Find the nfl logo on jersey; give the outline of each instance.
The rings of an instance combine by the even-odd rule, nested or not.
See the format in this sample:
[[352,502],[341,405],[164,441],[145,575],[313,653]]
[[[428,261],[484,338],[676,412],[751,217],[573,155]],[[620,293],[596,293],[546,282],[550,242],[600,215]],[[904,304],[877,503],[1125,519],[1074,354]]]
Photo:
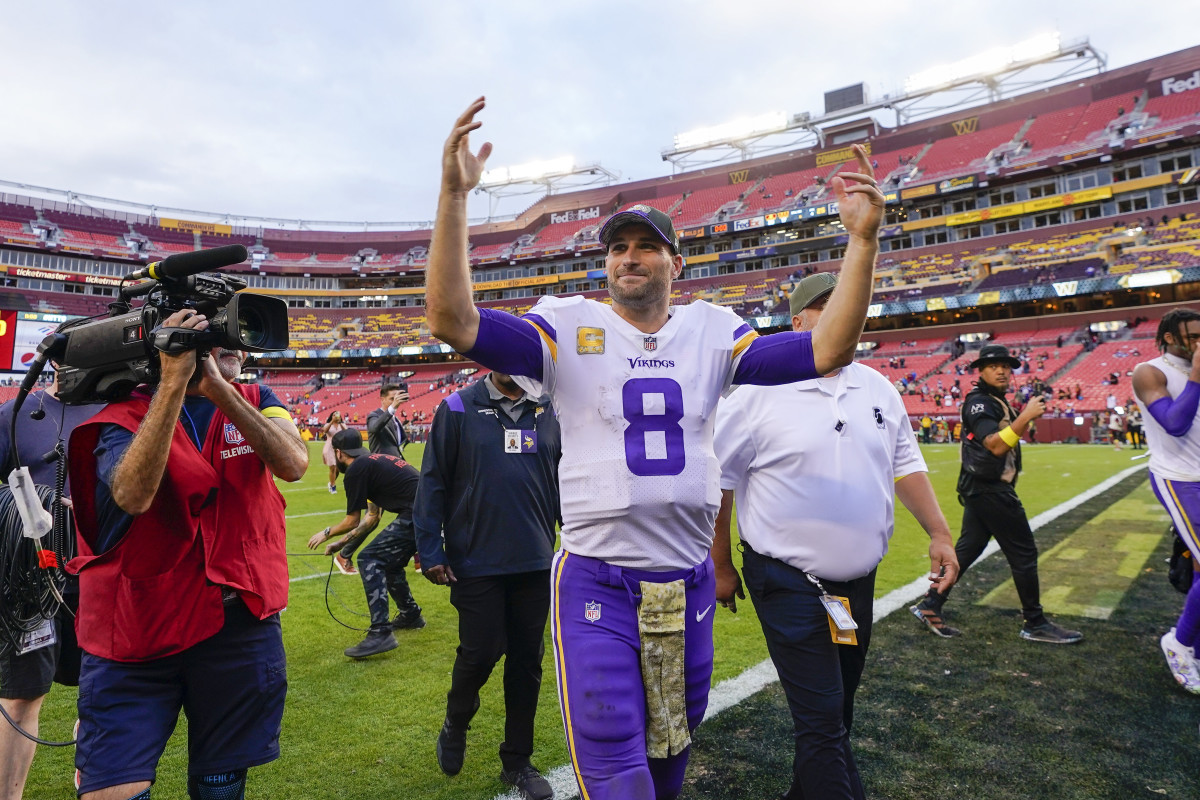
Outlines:
[[244,437],[233,423],[224,423],[224,430],[225,442],[230,445],[238,445],[245,441]]
[[644,349],[649,352],[655,351],[657,348],[657,338],[652,336],[648,336],[644,338]]
[[585,602],[585,612],[584,616],[586,621],[593,622],[597,622],[601,617],[601,604],[597,602]]

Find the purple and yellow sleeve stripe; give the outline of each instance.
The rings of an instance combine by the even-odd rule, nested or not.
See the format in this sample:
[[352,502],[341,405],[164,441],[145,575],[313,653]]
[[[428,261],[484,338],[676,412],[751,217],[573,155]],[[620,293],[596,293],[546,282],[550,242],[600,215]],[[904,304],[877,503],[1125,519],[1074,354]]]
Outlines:
[[542,380],[543,366],[543,343],[547,346],[553,358],[557,356],[556,331],[537,315],[527,315],[523,319],[491,308],[481,308],[478,333],[474,347],[461,354],[488,368],[505,374],[530,377],[538,381]]
[[549,351],[553,360],[557,363],[557,335],[556,330],[539,315],[531,313],[527,313],[521,319],[533,326],[545,344]]
[[734,344],[731,357],[736,358],[742,354],[759,335],[748,323],[743,323],[733,333]]

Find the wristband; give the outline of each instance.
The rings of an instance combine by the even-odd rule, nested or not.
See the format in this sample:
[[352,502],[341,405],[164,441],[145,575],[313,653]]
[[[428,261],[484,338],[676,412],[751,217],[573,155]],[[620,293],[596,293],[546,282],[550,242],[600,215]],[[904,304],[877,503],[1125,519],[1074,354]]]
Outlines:
[[1006,427],[999,430],[998,435],[1003,442],[1011,448],[1015,447],[1020,443],[1020,438],[1011,427]]

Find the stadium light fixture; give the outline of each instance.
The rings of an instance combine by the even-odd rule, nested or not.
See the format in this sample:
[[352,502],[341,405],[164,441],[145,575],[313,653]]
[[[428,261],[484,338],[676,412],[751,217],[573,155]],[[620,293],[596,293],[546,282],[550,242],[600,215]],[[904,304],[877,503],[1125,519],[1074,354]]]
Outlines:
[[782,110],[752,117],[741,118],[717,125],[700,128],[674,135],[674,146],[676,150],[681,150],[776,133],[786,130],[789,124],[789,115]]
[[1013,64],[1038,59],[1060,51],[1061,35],[1056,31],[1036,36],[1012,46],[991,48],[961,61],[933,67],[910,76],[904,80],[904,91],[911,93],[919,90],[951,83],[967,77],[1001,72]]
[[480,188],[514,183],[539,181],[545,178],[570,174],[575,170],[574,157],[566,156],[554,159],[532,162],[521,165],[509,167],[501,167],[484,172],[479,183]]

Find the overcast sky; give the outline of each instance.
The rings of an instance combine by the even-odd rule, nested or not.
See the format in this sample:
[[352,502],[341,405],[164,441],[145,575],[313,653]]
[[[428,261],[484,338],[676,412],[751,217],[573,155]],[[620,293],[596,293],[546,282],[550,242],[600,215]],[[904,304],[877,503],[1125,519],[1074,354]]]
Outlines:
[[[441,145],[455,117],[476,95],[488,96],[482,137],[496,144],[489,168],[569,155],[579,163],[599,162],[628,181],[671,174],[660,154],[681,131],[772,111],[820,113],[824,91],[864,80],[875,97],[899,90],[905,75],[1057,29],[1066,41],[1086,36],[1115,68],[1200,43],[1200,0],[1163,0],[1139,4],[1113,0],[1071,0],[802,2],[795,0],[656,2],[545,0],[332,3],[307,0],[184,3],[44,1],[6,15],[0,33],[5,120],[1,129],[0,179],[144,203],[242,215],[315,220],[422,221],[434,214]],[[487,214],[486,199],[476,198],[471,215]]]

